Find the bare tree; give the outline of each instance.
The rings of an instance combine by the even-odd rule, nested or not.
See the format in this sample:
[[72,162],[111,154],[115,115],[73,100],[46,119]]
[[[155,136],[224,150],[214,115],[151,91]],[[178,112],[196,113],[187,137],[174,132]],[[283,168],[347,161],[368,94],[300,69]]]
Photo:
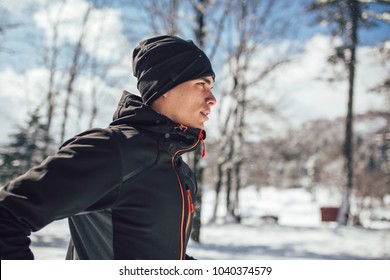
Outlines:
[[82,65],[81,66],[80,60],[83,53],[82,50],[84,42],[85,36],[86,31],[87,33],[87,25],[90,14],[93,7],[90,3],[84,14],[81,28],[81,32],[76,44],[74,47],[73,55],[68,75],[69,75],[66,87],[66,95],[64,103],[63,112],[63,119],[61,129],[60,140],[62,143],[65,139],[65,135],[69,112],[69,107],[71,98],[74,92],[74,85],[75,81],[80,74]]
[[[0,36],[4,34],[5,32],[10,31],[21,26],[22,22],[20,18],[19,17],[16,21],[15,18],[10,16],[8,11],[6,10],[10,9],[12,10],[16,6],[12,1],[4,0],[0,2]],[[0,47],[0,51],[4,51],[5,50]]]
[[359,44],[358,31],[362,28],[372,27],[372,18],[366,17],[369,10],[367,3],[373,2],[385,5],[390,5],[390,3],[385,1],[370,1],[348,0],[336,1],[332,0],[320,1],[317,0],[312,2],[308,10],[312,12],[315,11],[318,15],[317,22],[324,23],[329,25],[333,24],[332,34],[341,38],[342,44],[335,48],[335,53],[329,60],[332,64],[341,61],[345,65],[347,74],[348,86],[348,98],[344,146],[343,150],[345,159],[346,182],[344,190],[343,199],[342,203],[340,207],[338,222],[341,225],[346,225],[348,221],[350,209],[350,198],[353,188],[354,168],[353,149],[354,151],[353,142],[354,137],[353,132],[353,123],[354,115],[353,111],[355,84],[355,75],[357,64],[357,55],[356,51]]
[[[224,42],[227,49],[227,63],[230,88],[223,92],[219,107],[219,124],[221,141],[217,166],[216,193],[216,202],[214,209],[212,221],[216,219],[220,191],[223,181],[223,177],[226,176],[226,207],[228,216],[240,222],[239,205],[239,193],[242,182],[241,170],[246,161],[243,151],[246,136],[248,117],[253,113],[261,111],[276,112],[270,108],[270,104],[262,104],[262,106],[250,106],[248,100],[248,93],[279,66],[288,60],[282,57],[278,58],[261,68],[253,63],[262,50],[260,42],[271,41],[272,37],[266,37],[264,31],[272,26],[271,22],[277,19],[273,16],[277,11],[277,1],[243,1],[239,2],[231,1],[229,22],[230,30],[225,30],[228,39]],[[267,32],[273,36],[277,34],[277,29],[274,33]],[[231,196],[234,191],[235,195]]]
[[140,0],[135,2],[138,9],[144,12],[144,20],[146,20],[147,24],[150,28],[153,34],[157,35],[165,34],[172,35],[176,35],[180,33],[180,27],[179,20],[180,22],[179,10],[184,1],[174,0],[165,1],[163,0]]
[[[47,108],[46,117],[47,127],[46,125],[45,139],[49,140],[51,131],[52,122],[54,115],[54,111],[56,106],[57,98],[59,91],[56,85],[55,81],[58,74],[58,64],[60,48],[58,40],[60,20],[60,16],[64,7],[65,1],[62,1],[59,8],[57,13],[54,17],[54,21],[51,21],[51,16],[47,12],[47,18],[50,22],[53,34],[49,45],[44,46],[44,58],[43,56],[44,63],[49,71],[49,78],[47,90],[46,100]],[[48,153],[49,148],[49,142],[48,140],[43,153]]]
[[[196,242],[200,242],[201,222],[202,205],[203,185],[203,175],[204,167],[200,165],[201,154],[202,154],[199,147],[195,152],[193,158],[193,171],[197,179],[198,185],[198,190],[196,200],[195,213],[193,221],[193,229],[191,235],[192,240]],[[206,12],[210,4],[210,0],[193,0],[192,4],[196,17],[196,24],[194,29],[194,33],[196,40],[197,44],[201,49],[205,49],[206,29]]]

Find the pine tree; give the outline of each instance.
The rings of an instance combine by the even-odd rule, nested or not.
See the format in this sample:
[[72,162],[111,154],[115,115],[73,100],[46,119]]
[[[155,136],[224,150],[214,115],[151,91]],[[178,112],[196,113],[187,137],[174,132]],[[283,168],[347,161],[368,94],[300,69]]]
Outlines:
[[37,111],[36,111],[31,114],[29,119],[25,127],[18,127],[18,131],[14,134],[10,135],[11,142],[0,149],[0,161],[2,164],[0,175],[0,183],[4,183],[9,180],[26,172],[33,166],[41,162],[45,157],[45,149],[46,143],[51,142],[51,140],[46,138],[46,134],[47,126],[42,124],[40,121],[40,117]]

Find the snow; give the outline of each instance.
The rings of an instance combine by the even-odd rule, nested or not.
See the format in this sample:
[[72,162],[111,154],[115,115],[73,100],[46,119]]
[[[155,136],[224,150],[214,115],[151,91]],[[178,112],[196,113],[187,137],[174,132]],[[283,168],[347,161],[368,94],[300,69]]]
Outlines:
[[228,225],[213,225],[207,226],[204,230],[204,241],[201,245],[191,244],[188,250],[190,254],[201,259],[238,259],[242,260],[261,259],[275,260],[300,259],[325,259],[329,260],[350,259],[390,259],[390,246],[389,231],[368,230],[353,228],[349,228],[335,229],[331,227],[308,227],[276,226],[268,225],[258,226],[232,224]]
[[[187,252],[190,255],[198,259],[209,260],[253,260],[257,259],[280,260],[298,259],[303,260],[313,259],[322,260],[351,260],[390,259],[390,221],[364,221],[364,227],[339,227],[333,222],[321,222],[320,206],[336,204],[338,197],[328,193],[324,190],[313,195],[304,189],[290,189],[280,190],[272,187],[262,188],[258,191],[255,187],[249,187],[242,190],[240,197],[240,205],[242,217],[241,224],[221,219],[225,215],[223,207],[224,195],[220,195],[220,207],[217,212],[219,217],[215,223],[210,223],[215,196],[213,190],[205,190],[203,200],[203,205],[201,240],[200,244],[190,241]],[[66,219],[54,222],[32,236],[32,249],[37,259],[45,260],[50,259],[60,260],[65,258],[66,251],[69,238],[69,232]],[[271,217],[278,217],[277,222]]]

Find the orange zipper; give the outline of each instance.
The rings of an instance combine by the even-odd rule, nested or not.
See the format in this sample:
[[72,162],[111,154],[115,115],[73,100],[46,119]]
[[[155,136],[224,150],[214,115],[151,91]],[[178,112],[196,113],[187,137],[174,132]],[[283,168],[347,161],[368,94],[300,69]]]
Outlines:
[[191,193],[189,189],[187,189],[187,193],[188,207],[188,211],[189,209],[188,214],[187,224],[186,226],[185,235],[187,234],[190,223],[191,217],[191,215],[194,211],[194,206],[192,200]]
[[[188,229],[189,223],[187,220],[187,224],[184,232],[185,209],[185,203],[184,192],[182,184],[178,173],[175,167],[175,166],[174,162],[175,158],[179,153],[188,151],[196,147],[201,139],[203,135],[202,131],[198,137],[198,141],[192,146],[186,149],[176,151],[176,152],[172,158],[172,165],[177,177],[180,188],[181,195],[182,201],[181,213],[182,213],[181,217],[180,228],[180,260],[184,260],[184,249],[185,237]],[[189,213],[189,218],[191,214],[191,213]],[[192,207],[193,209],[193,206],[191,202]],[[189,212],[190,212],[190,208],[189,207]]]

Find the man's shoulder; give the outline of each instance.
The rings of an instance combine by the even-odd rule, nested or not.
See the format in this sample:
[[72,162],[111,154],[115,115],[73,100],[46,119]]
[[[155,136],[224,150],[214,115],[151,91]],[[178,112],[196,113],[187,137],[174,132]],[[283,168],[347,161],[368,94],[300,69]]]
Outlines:
[[86,145],[89,143],[103,143],[111,140],[114,134],[112,130],[108,128],[93,128],[86,130],[83,132],[78,134],[64,142],[60,147],[60,149],[71,145],[80,144]]
[[123,138],[124,139],[130,139],[140,134],[140,131],[134,127],[130,126],[110,126],[106,128],[91,128],[81,133],[80,133],[67,141],[71,141],[74,139],[80,139],[80,140],[84,139],[109,140],[114,140]]
[[152,132],[131,126],[127,126],[109,126],[111,133],[115,134],[118,140],[122,145],[127,148],[130,146],[134,146],[142,148],[150,148],[150,145],[156,146],[158,139],[158,135]]
[[124,177],[134,176],[134,170],[137,170],[137,172],[141,172],[155,163],[157,159],[159,154],[158,135],[146,130],[138,129],[134,127],[130,126],[115,126],[110,128],[115,135],[116,133],[119,144],[121,154],[123,161],[124,170],[131,170],[131,172]]
[[132,126],[122,125],[120,126],[111,126],[108,128],[107,128],[110,132],[115,134],[126,139],[131,139],[136,136],[139,135],[140,135],[140,130],[139,130]]

